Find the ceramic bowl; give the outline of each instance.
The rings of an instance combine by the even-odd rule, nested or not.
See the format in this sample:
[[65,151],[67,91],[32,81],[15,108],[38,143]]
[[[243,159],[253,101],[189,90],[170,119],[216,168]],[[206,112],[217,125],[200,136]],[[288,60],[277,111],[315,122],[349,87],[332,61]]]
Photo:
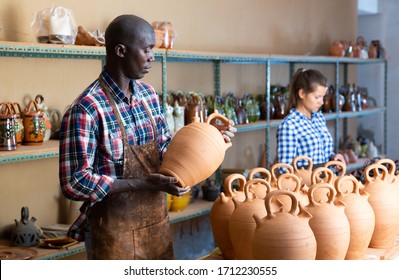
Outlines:
[[189,205],[191,198],[191,192],[184,194],[185,195],[179,197],[177,196],[172,196],[172,201],[171,205],[170,210],[171,211],[177,212],[182,211]]

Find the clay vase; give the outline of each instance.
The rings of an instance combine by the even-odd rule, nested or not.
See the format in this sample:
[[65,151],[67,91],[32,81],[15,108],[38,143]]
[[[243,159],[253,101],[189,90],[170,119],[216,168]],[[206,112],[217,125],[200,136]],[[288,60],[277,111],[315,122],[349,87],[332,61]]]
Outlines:
[[[302,206],[307,206],[309,203],[307,192],[308,191],[303,188],[307,185],[302,185],[299,177],[294,174],[290,173],[286,173],[279,176],[277,183],[277,189],[280,190],[291,191],[296,197],[298,201],[300,201]],[[292,207],[292,202],[291,198],[285,195],[280,196],[275,196],[276,199],[283,204],[283,207],[286,212],[289,212]]]
[[[229,224],[231,215],[233,212],[235,207],[231,197],[237,197],[237,200],[241,201],[245,201],[245,195],[243,191],[244,187],[246,183],[246,178],[240,174],[236,173],[230,175],[225,179],[224,184],[224,190],[214,202],[211,208],[210,213],[210,219],[211,227],[213,235],[215,242],[221,251],[224,259],[236,259],[236,257],[230,237],[229,230]],[[239,184],[239,191],[233,191],[232,187],[232,183],[237,180]]]
[[[256,223],[256,228],[253,235],[252,246],[252,258],[256,260],[314,260],[316,256],[316,250],[317,246],[315,237],[313,232],[309,225],[309,220],[313,216],[305,210],[297,200],[296,196],[290,191],[277,190],[269,193],[266,197],[264,202],[265,204],[267,215],[263,217],[256,214],[252,216]],[[284,195],[289,196],[292,200],[290,212],[281,211],[274,213],[271,210],[271,205],[276,196],[281,196]]]
[[[308,192],[309,200],[309,204],[306,208],[309,213],[313,216],[309,223],[314,233],[317,243],[317,249],[316,260],[344,260],[349,246],[350,238],[350,227],[348,219],[345,213],[345,205],[339,201],[334,204],[336,197],[336,191],[333,185],[324,182],[315,184],[310,187]],[[319,188],[329,188],[329,200],[326,202],[316,202],[314,198],[314,192]]]
[[[334,177],[332,170],[326,167],[320,167],[315,169],[312,173],[311,181],[311,185],[316,185],[314,184],[325,182],[323,183],[328,183],[334,186],[334,180],[333,182]],[[317,202],[324,202],[328,201],[328,198],[330,190],[327,188],[319,188],[314,191],[314,200]]]
[[225,152],[228,148],[232,146],[231,142],[226,143],[219,129],[209,123],[214,120],[221,121],[225,127],[229,125],[229,119],[216,112],[210,115],[205,123],[199,122],[199,118],[195,117],[193,122],[185,126],[178,131],[172,139],[166,152],[160,168],[159,173],[169,176],[173,176],[177,178],[179,183],[182,187],[193,186],[205,180],[215,172],[224,160]]
[[38,145],[42,145],[46,131],[46,124],[43,113],[39,108],[35,100],[31,100],[23,115],[24,137],[23,145],[28,145],[34,146]]
[[[247,178],[248,181],[256,178],[253,177],[257,174],[261,174],[263,175],[263,179],[266,180],[270,188],[271,180],[271,174],[266,168],[260,167],[256,167],[251,170],[248,175]],[[267,193],[266,186],[263,184],[259,184],[259,186],[258,186],[254,189],[255,195],[257,198],[264,199]]]
[[253,197],[250,193],[250,189],[254,183],[255,184],[263,183],[267,189],[267,193],[270,192],[270,186],[264,179],[252,179],[246,183],[244,187],[245,199],[243,202],[238,201],[235,197],[232,198],[235,207],[230,219],[229,226],[229,231],[230,237],[237,259],[242,260],[247,260],[252,259],[252,240],[256,224],[252,217],[255,214],[261,217],[266,216],[266,210],[264,204],[264,200]]
[[375,163],[366,167],[364,171],[365,182],[364,185],[364,190],[370,194],[369,202],[374,211],[375,217],[375,226],[372,238],[368,247],[377,248],[388,248],[393,245],[399,229],[399,187],[395,184],[393,184],[386,179],[388,175],[388,169],[383,165]]
[[[372,237],[374,231],[375,221],[375,217],[373,209],[368,201],[370,195],[359,188],[359,184],[356,178],[351,175],[345,175],[345,176],[338,178],[335,183],[335,188],[337,192],[336,201],[342,202],[346,205],[345,209],[345,213],[348,219],[350,226],[350,243],[345,258],[347,260],[358,260],[363,259]],[[351,192],[343,191],[342,187],[345,183],[351,183],[353,188]]]
[[[307,156],[298,156],[293,159],[292,165],[294,169],[294,174],[298,176],[302,179],[302,183],[307,185],[309,187],[311,184],[311,180],[313,164],[311,158]],[[299,168],[298,165],[298,161],[301,161],[299,160],[304,160],[308,162],[307,169],[303,166]]]
[[345,53],[345,50],[343,45],[340,41],[336,40],[337,41],[334,41],[330,47],[329,52],[329,54],[330,56],[343,57]]
[[272,164],[270,172],[272,177],[271,182],[271,186],[272,190],[276,190],[278,189],[277,184],[278,178],[281,174],[285,174],[282,172],[289,173],[294,173],[294,169],[292,165],[283,163],[277,163],[273,165]]

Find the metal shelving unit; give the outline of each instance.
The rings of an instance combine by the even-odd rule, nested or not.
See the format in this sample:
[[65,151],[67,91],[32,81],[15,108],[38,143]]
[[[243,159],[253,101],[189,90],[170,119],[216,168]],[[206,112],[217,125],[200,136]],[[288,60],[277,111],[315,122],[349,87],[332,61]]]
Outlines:
[[[272,55],[193,52],[158,49],[154,51],[156,61],[162,63],[162,92],[167,93],[167,62],[213,63],[214,72],[214,95],[220,95],[220,64],[258,64],[265,65],[265,71],[267,108],[269,112],[271,65],[276,64],[287,64],[290,68],[290,75],[292,75],[296,64],[330,64],[335,65],[335,84],[339,85],[340,66],[343,65],[345,80],[347,73],[347,66],[351,64],[361,65],[374,64],[384,64],[384,103],[382,107],[371,108],[358,112],[338,112],[326,114],[326,119],[335,122],[335,140],[336,144],[340,134],[339,120],[354,118],[382,113],[384,117],[384,155],[386,151],[386,138],[387,134],[386,127],[387,115],[386,111],[387,101],[387,61],[382,59],[369,60],[350,58],[342,58],[319,56],[292,56]],[[105,48],[100,47],[56,45],[28,43],[0,42],[0,57],[40,58],[75,59],[91,59],[100,60],[104,66],[105,58]],[[29,147],[25,146],[19,147],[17,151],[5,152],[0,152],[0,164],[8,164],[16,162],[28,161],[58,157],[58,141],[49,141],[40,146]],[[266,147],[270,147],[270,129],[278,126],[283,120],[268,120],[245,125],[238,125],[238,134],[253,131],[265,131],[265,139]],[[175,213],[171,214],[171,224],[203,215],[209,214],[212,203],[205,203],[193,207],[192,211]],[[267,149],[267,162],[271,163],[271,157],[269,149]],[[166,94],[163,94],[163,104],[166,104]],[[79,247],[74,253],[82,252],[83,248]]]

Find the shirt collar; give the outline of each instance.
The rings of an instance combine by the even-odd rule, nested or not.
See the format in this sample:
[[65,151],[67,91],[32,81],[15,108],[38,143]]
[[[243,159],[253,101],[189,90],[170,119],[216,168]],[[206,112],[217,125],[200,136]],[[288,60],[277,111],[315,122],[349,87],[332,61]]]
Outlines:
[[294,108],[292,108],[290,112],[291,113],[298,118],[305,120],[310,121],[314,120],[316,116],[316,113],[312,112],[311,113],[311,119],[310,119],[302,113],[297,110]]
[[[130,100],[129,99],[126,95],[120,88],[113,80],[110,76],[105,69],[103,69],[101,74],[107,86],[109,87],[110,93],[115,98],[118,103],[123,102],[130,104]],[[135,80],[131,79],[130,82],[130,86],[133,90],[133,92],[132,99],[139,92],[137,89],[137,84],[136,86]]]

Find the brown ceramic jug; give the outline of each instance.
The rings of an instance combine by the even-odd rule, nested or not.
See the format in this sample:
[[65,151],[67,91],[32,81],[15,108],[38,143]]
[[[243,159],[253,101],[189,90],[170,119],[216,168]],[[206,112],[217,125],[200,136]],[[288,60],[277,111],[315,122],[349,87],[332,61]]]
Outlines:
[[[311,184],[311,180],[313,164],[311,158],[307,156],[298,156],[293,159],[292,165],[294,169],[294,174],[298,176],[302,179],[302,183],[307,185],[309,187]],[[298,161],[302,160],[300,161],[304,160],[308,162],[307,168],[303,167],[305,166],[299,167],[298,166]]]
[[21,146],[23,141],[24,135],[24,131],[22,115],[22,111],[20,106],[19,103],[15,102],[14,103],[10,103],[10,104],[12,108],[15,121],[16,129],[16,135],[17,147]]
[[[306,208],[309,213],[313,216],[309,223],[314,233],[317,243],[317,251],[316,260],[344,260],[349,246],[350,238],[350,227],[348,219],[344,211],[346,206],[340,201],[334,204],[336,196],[336,191],[333,185],[323,182],[315,184],[310,187],[308,192],[309,200],[309,204]],[[314,192],[319,188],[329,188],[329,196],[327,202],[316,202],[314,198]]]
[[266,192],[270,193],[270,185],[265,180],[257,178],[257,179],[248,180],[244,187],[245,199],[243,202],[238,201],[235,197],[232,198],[235,207],[230,219],[229,226],[229,231],[230,237],[237,259],[244,260],[252,259],[252,249],[251,245],[254,231],[256,227],[256,224],[252,217],[256,214],[261,217],[266,216],[266,210],[264,204],[264,200],[256,198],[250,193],[250,189],[256,184],[263,184],[266,188]]
[[[314,260],[316,256],[316,240],[313,232],[309,225],[309,220],[313,216],[305,210],[297,200],[296,196],[290,191],[277,190],[269,193],[266,197],[264,203],[266,208],[267,216],[263,217],[255,214],[253,217],[256,222],[256,228],[253,236],[252,247],[252,258],[256,260]],[[291,208],[289,212],[282,211],[274,213],[271,209],[271,205],[276,196],[282,196],[284,195],[290,197],[292,201]]]
[[[245,195],[243,191],[246,183],[246,178],[240,174],[236,173],[230,175],[225,179],[224,184],[224,190],[215,201],[212,206],[210,212],[210,220],[213,236],[217,245],[221,251],[224,259],[236,259],[236,256],[234,252],[233,246],[231,242],[229,231],[229,224],[231,215],[233,212],[235,207],[231,197],[236,197],[240,201],[245,201]],[[232,184],[234,181],[238,181],[239,187],[239,191],[233,191]]]
[[197,117],[195,121],[181,128],[175,135],[171,141],[166,152],[160,168],[159,173],[169,176],[173,176],[177,178],[179,183],[182,187],[193,186],[205,180],[215,172],[224,160],[225,152],[228,148],[232,146],[231,142],[226,143],[220,131],[213,125],[209,123],[214,120],[221,121],[224,127],[229,126],[229,119],[216,112],[210,115],[205,123],[201,123]]
[[390,182],[387,178],[389,173],[386,167],[380,164],[375,163],[366,167],[364,171],[365,182],[364,185],[364,190],[370,194],[369,202],[374,211],[375,217],[375,226],[372,238],[368,247],[377,248],[388,248],[392,246],[396,238],[399,228],[399,186]]
[[[345,258],[347,260],[358,260],[363,259],[370,242],[374,230],[375,222],[375,217],[373,209],[368,201],[370,195],[366,192],[360,189],[358,180],[351,175],[345,175],[337,179],[335,183],[335,188],[337,192],[336,201],[342,202],[346,205],[345,209],[345,213],[348,219],[350,226],[350,243]],[[349,182],[352,186],[352,191],[343,191],[343,186],[347,187]]]

